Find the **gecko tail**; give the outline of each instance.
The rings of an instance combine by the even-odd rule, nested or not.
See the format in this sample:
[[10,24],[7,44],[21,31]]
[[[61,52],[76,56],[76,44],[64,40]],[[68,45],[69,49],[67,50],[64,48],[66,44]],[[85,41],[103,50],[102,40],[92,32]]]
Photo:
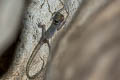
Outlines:
[[46,43],[47,43],[47,44],[49,48],[49,53],[51,48],[49,42],[49,41],[45,39],[41,39],[39,43],[37,44],[32,53],[27,63],[26,68],[26,76],[30,79],[35,79],[44,69],[46,65],[42,57],[39,58],[41,59],[43,63],[40,70],[38,72],[31,76],[29,73],[30,71],[30,66],[32,63],[36,55],[40,49],[43,44]]
[[[29,79],[31,79],[35,78],[38,74],[37,72],[35,75],[30,76],[29,72],[30,70],[30,65],[31,65],[33,60],[41,47],[43,44],[43,42],[40,42],[40,44],[38,43],[37,45],[34,49],[27,63],[26,68],[26,74]],[[44,61],[40,56],[41,60],[43,60],[43,63],[42,68],[44,65]],[[41,67],[41,70],[38,72],[40,73],[42,69]]]

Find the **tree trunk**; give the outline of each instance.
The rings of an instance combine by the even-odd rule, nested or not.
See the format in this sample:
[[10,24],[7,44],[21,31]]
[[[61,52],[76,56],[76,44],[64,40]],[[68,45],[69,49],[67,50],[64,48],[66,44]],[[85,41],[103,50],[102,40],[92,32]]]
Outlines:
[[[57,31],[50,41],[49,39],[51,48],[55,45],[55,42],[59,43],[53,39],[56,39],[57,37],[57,36],[61,34],[61,31],[67,29],[67,27],[68,23],[72,20],[72,16],[73,17],[81,2],[81,0],[61,0],[30,0],[32,1],[28,4],[25,5],[29,5],[25,8],[23,22],[24,26],[22,30],[22,32],[19,39],[17,43],[17,47],[15,51],[15,54],[13,62],[11,64],[9,69],[7,73],[5,73],[1,79],[4,80],[8,79],[11,80],[24,80],[29,79],[26,75],[26,66],[29,59],[36,45],[37,45],[41,38],[42,34],[42,27],[44,24],[45,29],[47,30],[50,26],[52,22],[51,18],[54,13],[55,12],[59,11],[61,8],[65,7],[65,8],[61,13],[63,14],[66,21],[61,30]],[[32,64],[30,66],[30,71],[29,73],[31,76],[36,74],[37,72],[41,70],[42,66],[43,66],[44,68],[42,72],[36,77],[32,80],[43,80],[46,71],[46,67],[44,67],[45,66],[47,66],[48,60],[48,56],[52,55],[49,52],[49,48],[46,44],[44,45],[43,45],[33,60]],[[43,65],[43,61],[39,58],[41,57],[44,61],[44,66]],[[69,11],[68,13],[66,12]]]

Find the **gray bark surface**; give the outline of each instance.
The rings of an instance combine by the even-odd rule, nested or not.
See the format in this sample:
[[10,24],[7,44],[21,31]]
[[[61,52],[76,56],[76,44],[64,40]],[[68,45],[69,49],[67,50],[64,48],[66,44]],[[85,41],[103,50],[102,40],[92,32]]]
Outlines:
[[[42,28],[37,25],[40,23],[40,25],[45,25],[46,31],[50,26],[52,21],[50,20],[52,16],[53,13],[57,11],[63,7],[66,7],[66,9],[69,9],[69,16],[66,21],[63,28],[62,29],[63,31],[66,27],[67,28],[68,23],[70,22],[73,16],[77,9],[80,4],[81,0],[71,0],[73,1],[67,0],[61,0],[63,1],[57,0],[31,0],[30,4],[26,4],[29,6],[27,7],[26,8],[24,14],[25,15],[23,21],[24,26],[22,30],[22,35],[21,33],[19,41],[17,45],[17,49],[15,50],[15,54],[14,59],[7,73],[2,76],[1,80],[29,80],[27,76],[26,75],[26,65],[29,59],[31,54],[35,47],[38,43],[41,38],[42,34]],[[33,60],[33,62],[30,69],[30,73],[28,74],[32,75],[36,74],[39,70],[41,70],[43,63],[40,57],[44,60],[46,66],[48,58],[48,56],[50,56],[51,55],[48,50],[48,46],[46,44],[44,45],[43,45]],[[43,80],[45,73],[46,69],[44,69],[39,75],[39,76],[32,80]],[[51,47],[54,46],[55,42],[57,42],[53,40],[62,32],[58,31],[50,41]],[[67,14],[68,15],[64,9],[62,12],[62,13],[66,19]]]

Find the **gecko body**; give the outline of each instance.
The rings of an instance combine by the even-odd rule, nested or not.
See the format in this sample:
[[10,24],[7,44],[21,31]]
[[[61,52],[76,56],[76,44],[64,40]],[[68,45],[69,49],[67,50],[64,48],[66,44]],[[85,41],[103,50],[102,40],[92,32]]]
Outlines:
[[52,18],[52,22],[50,27],[46,30],[44,26],[42,26],[42,36],[40,40],[34,49],[27,63],[26,68],[26,74],[29,79],[34,79],[37,75],[38,77],[38,74],[43,70],[45,63],[44,65],[44,60],[40,57],[43,62],[43,64],[40,71],[39,71],[34,75],[30,76],[29,73],[30,66],[32,62],[32,61],[39,50],[41,46],[45,43],[47,43],[49,48],[49,52],[50,52],[50,48],[51,48],[49,43],[49,39],[52,38],[52,37],[55,33],[56,31],[61,29],[64,23],[64,15],[60,13],[62,9],[54,13],[54,16]]

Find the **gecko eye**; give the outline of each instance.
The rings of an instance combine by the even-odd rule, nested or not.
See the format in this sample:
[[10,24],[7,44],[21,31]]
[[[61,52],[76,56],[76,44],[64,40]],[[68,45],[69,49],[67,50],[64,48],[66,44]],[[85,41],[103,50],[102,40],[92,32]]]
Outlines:
[[57,20],[56,21],[55,19],[55,23],[58,24],[61,22]]
[[64,16],[60,13],[59,13],[57,14],[56,14],[54,18],[54,22],[55,24],[59,24],[64,20]]

